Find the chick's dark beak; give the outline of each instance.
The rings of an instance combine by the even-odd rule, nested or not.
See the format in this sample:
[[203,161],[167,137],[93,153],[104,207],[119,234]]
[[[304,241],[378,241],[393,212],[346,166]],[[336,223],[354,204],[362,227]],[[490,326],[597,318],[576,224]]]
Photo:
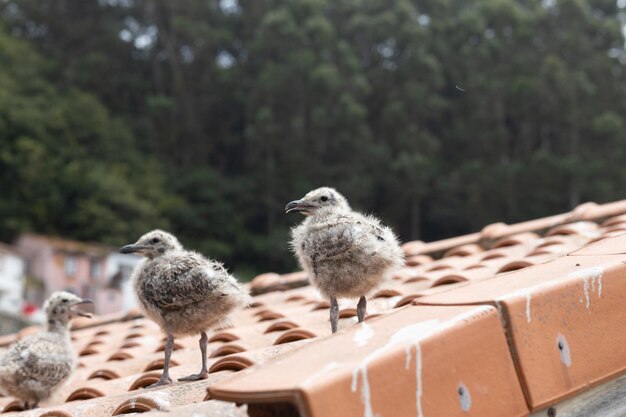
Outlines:
[[310,210],[310,209],[315,207],[313,205],[302,200],[296,200],[290,202],[286,205],[285,210],[286,213],[301,212],[306,212]]
[[71,305],[70,310],[75,314],[79,316],[84,317],[91,318],[92,314],[88,312],[85,312],[81,310],[76,308],[76,307],[83,306],[86,304],[94,304],[94,301],[89,299],[82,299],[81,301],[77,301]]
[[147,248],[145,245],[135,244],[132,244],[124,246],[118,251],[123,254],[128,254],[135,253]]

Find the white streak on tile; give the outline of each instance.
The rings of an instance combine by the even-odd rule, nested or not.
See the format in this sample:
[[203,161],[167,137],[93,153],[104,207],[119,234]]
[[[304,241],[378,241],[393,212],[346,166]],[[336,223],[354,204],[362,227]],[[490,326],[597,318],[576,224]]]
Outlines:
[[358,385],[358,374],[361,373],[362,384],[361,385],[361,398],[364,405],[364,417],[374,417],[371,401],[370,388],[367,371],[367,357],[361,367],[356,368],[353,372],[351,390],[355,393]]
[[586,307],[588,310],[590,305],[589,288],[589,282],[587,278],[583,278],[583,289],[586,302]]
[[[375,350],[363,359],[359,366],[353,370],[351,388],[352,392],[356,392],[358,387],[359,374],[361,378],[361,397],[364,408],[364,417],[375,417],[375,415],[371,401],[371,389],[368,377],[367,369],[370,362],[375,359],[389,349],[399,345],[403,345],[416,346],[416,356],[419,380],[418,381],[418,404],[421,399],[421,357],[419,357],[419,341],[439,328],[441,328],[439,320],[429,320],[404,327],[393,334],[385,345]],[[421,404],[418,409],[421,408]]]
[[416,391],[416,399],[417,417],[423,417],[422,400],[423,391],[422,384],[422,363],[421,348],[418,341],[415,343],[416,351],[416,382],[417,386]]
[[358,347],[362,347],[366,345],[370,339],[374,336],[374,332],[370,326],[366,322],[362,322],[358,329],[353,336],[353,340]]
[[[593,293],[596,293],[598,298],[601,298],[602,294],[602,280],[604,269],[598,266],[584,269],[567,274],[569,277],[583,280],[583,289],[586,309],[589,310]],[[597,282],[597,291],[596,288],[596,280]]]
[[419,417],[423,417],[422,406],[421,402],[423,389],[422,384],[422,363],[421,352],[419,342],[437,331],[444,331],[460,322],[468,319],[490,309],[491,307],[484,306],[481,311],[478,307],[458,316],[451,320],[442,323],[438,320],[434,319],[410,325],[400,329],[391,336],[386,344],[375,350],[363,359],[359,365],[353,370],[352,375],[351,388],[352,392],[357,392],[359,375],[361,375],[361,397],[364,408],[364,417],[381,417],[374,413],[371,401],[371,389],[368,378],[367,369],[370,362],[388,350],[399,345],[404,345],[415,346],[416,350],[416,381],[417,385],[416,394],[416,406]]
[[[604,267],[599,266],[592,267],[569,273],[567,278],[574,279],[579,279],[583,281],[583,297],[579,298],[580,303],[585,303],[587,309],[590,308],[593,292],[597,293],[599,299],[602,295],[602,279],[604,271]],[[505,299],[509,299],[515,297],[526,297],[526,306],[525,311],[527,322],[531,324],[531,303],[532,295],[537,291],[552,289],[561,284],[561,280],[552,280],[547,282],[538,284],[528,288],[523,288],[519,290],[504,294],[501,298],[494,300],[502,318],[504,317],[502,313],[503,309],[501,304]]]

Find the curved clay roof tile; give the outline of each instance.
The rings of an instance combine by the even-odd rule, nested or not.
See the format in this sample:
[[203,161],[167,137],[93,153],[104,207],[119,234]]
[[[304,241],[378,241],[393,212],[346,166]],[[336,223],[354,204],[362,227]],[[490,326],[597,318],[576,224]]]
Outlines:
[[245,356],[239,355],[230,355],[217,360],[209,369],[209,373],[213,373],[227,370],[237,372],[241,370],[245,369],[255,364],[251,359]]
[[274,345],[278,345],[311,338],[318,337],[315,333],[301,328],[298,328],[288,331],[285,333],[278,337],[274,343]]
[[[157,359],[149,363],[143,370],[145,372],[154,371],[163,369],[164,365],[164,360],[162,357],[161,359]],[[179,364],[176,360],[170,359],[170,366],[173,367],[178,366]]]
[[521,244],[529,243],[537,240],[539,237],[536,233],[532,232],[523,232],[525,233],[520,233],[502,238],[495,242],[492,248],[497,248],[513,246]]
[[86,400],[105,396],[104,393],[94,388],[88,387],[83,387],[78,389],[73,392],[67,397],[66,402],[69,402],[81,400]]
[[87,378],[87,380],[94,379],[98,379],[108,380],[115,379],[119,378],[119,375],[113,371],[112,371],[108,369],[100,369],[91,373]]
[[267,327],[267,329],[263,332],[266,333],[270,333],[275,331],[279,331],[290,330],[299,327],[296,323],[290,321],[284,320],[286,321],[279,321],[274,323]]
[[141,413],[156,410],[162,410],[161,404],[157,401],[151,398],[139,396],[127,400],[120,404],[114,411],[112,415],[115,416],[125,414],[137,413]]
[[59,410],[52,410],[44,413],[39,416],[40,417],[74,417],[73,415],[65,411]]
[[219,332],[214,334],[210,337],[208,341],[209,343],[218,342],[229,342],[240,339],[238,338],[240,337],[231,332]]
[[140,377],[133,382],[127,391],[133,391],[142,388],[144,388],[155,383],[159,380],[160,376],[160,372],[152,372],[145,374]]
[[457,256],[462,257],[473,255],[482,252],[483,250],[479,245],[475,244],[468,244],[456,247],[449,250],[444,254],[444,258]]
[[224,356],[231,355],[237,353],[245,352],[247,350],[239,344],[227,344],[220,347],[213,351],[209,356],[211,358]]

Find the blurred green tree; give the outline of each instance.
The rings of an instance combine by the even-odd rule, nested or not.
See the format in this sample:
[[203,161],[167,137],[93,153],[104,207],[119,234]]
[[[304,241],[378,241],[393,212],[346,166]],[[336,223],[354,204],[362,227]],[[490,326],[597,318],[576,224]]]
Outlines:
[[626,78],[623,28],[626,16],[623,2],[604,0],[178,0],[6,0],[0,4],[2,31],[0,47],[0,183],[6,196],[0,202],[0,238],[7,239],[26,229],[122,244],[151,227],[167,227],[186,244],[221,259],[245,276],[268,269],[285,271],[296,267],[287,247],[289,226],[299,219],[282,215],[283,204],[317,186],[330,185],[345,193],[356,208],[377,213],[397,230],[402,239],[433,239],[476,230],[493,221],[512,222],[568,210],[585,200],[606,201],[624,197],[626,154]]
[[118,120],[110,115],[106,109],[93,95],[70,88],[60,89],[47,81],[43,73],[47,63],[25,42],[0,33],[0,112],[0,187],[2,194],[0,201],[0,239],[10,239],[19,232],[28,230],[37,232],[71,236],[80,239],[116,243],[131,234],[137,235],[155,223],[166,222],[159,209],[163,194],[163,177],[156,162],[150,157],[139,156],[129,130]]

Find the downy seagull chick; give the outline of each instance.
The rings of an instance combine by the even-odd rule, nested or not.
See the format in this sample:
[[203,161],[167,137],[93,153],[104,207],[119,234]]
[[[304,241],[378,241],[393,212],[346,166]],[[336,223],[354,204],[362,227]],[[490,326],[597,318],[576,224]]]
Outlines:
[[166,334],[165,360],[163,372],[158,382],[149,387],[154,387],[170,383],[169,370],[170,359],[173,348],[174,336],[201,334],[199,344],[202,356],[202,365],[200,373],[182,378],[178,381],[193,381],[207,378],[208,372],[206,363],[208,338],[206,332],[211,327],[223,322],[227,315],[235,309],[246,305],[249,297],[246,293],[220,263],[210,260],[195,252],[185,250],[176,238],[172,234],[159,230],[154,230],[142,236],[135,244],[127,245],[120,249],[120,253],[136,253],[148,258],[133,271],[133,282],[139,304],[145,315],[157,323]]
[[303,222],[292,230],[292,246],[302,268],[307,272],[312,283],[318,288],[322,295],[329,298],[331,303],[330,316],[332,333],[336,332],[338,320],[338,308],[337,297],[359,298],[357,309],[358,321],[363,322],[366,310],[366,296],[379,287],[389,276],[392,271],[403,266],[403,253],[394,234],[391,229],[382,225],[378,219],[352,211],[345,197],[332,188],[325,187],[314,190],[305,195],[302,199],[288,203],[285,209],[286,213],[299,212],[307,216]]
[[68,378],[75,369],[77,362],[77,357],[71,342],[69,326],[70,321],[73,317],[80,316],[90,317],[90,313],[81,312],[77,307],[93,301],[81,298],[68,292],[54,292],[43,306],[48,320],[46,331],[30,335],[19,341],[11,347],[0,360],[0,389],[7,394],[18,398],[24,401],[24,409],[37,408],[40,401],[49,398]]

